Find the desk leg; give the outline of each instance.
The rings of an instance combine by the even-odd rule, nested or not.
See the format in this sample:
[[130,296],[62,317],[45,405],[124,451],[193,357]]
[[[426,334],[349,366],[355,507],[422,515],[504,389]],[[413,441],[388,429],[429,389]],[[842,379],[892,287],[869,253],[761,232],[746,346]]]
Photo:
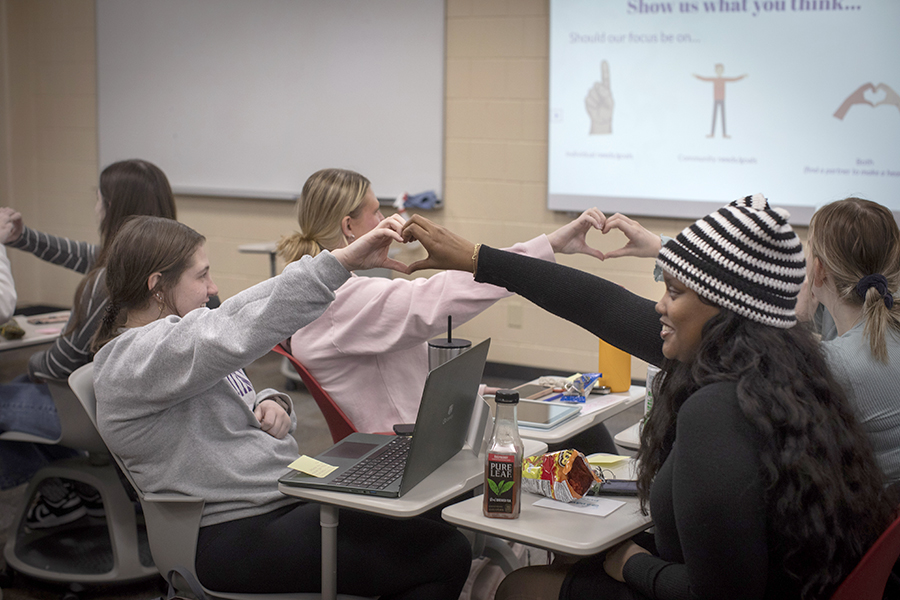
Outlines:
[[320,503],[321,549],[322,600],[335,600],[337,595],[336,589],[337,571],[337,530],[339,519],[339,507]]

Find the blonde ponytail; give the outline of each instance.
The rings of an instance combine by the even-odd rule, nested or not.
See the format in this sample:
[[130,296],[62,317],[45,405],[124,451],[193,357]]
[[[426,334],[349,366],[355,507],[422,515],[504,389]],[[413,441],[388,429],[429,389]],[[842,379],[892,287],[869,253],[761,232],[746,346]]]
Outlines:
[[299,232],[295,232],[291,234],[282,237],[277,244],[277,253],[287,264],[298,260],[305,255],[315,256],[324,249],[315,241],[308,239]]
[[818,258],[827,272],[832,278],[840,300],[850,305],[861,306],[865,323],[864,330],[873,358],[886,363],[888,359],[886,336],[891,330],[900,334],[900,302],[894,303],[892,294],[900,292],[900,230],[891,212],[882,205],[866,200],[852,197],[823,206],[815,212],[810,223],[808,242],[810,257]]
[[342,169],[323,169],[310,176],[305,183],[296,207],[297,217],[301,233],[295,233],[280,240],[277,247],[279,255],[288,263],[298,260],[304,255],[308,254],[314,256],[324,249],[331,250],[345,246],[348,242],[342,232],[341,221],[346,216],[355,217],[363,205],[363,200],[371,185],[368,179],[356,172]]

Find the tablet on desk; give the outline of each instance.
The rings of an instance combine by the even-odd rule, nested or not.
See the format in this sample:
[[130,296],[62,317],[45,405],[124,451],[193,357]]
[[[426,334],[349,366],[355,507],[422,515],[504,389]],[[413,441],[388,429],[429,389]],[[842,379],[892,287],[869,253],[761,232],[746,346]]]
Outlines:
[[553,392],[553,388],[531,383],[527,383],[513,388],[514,390],[519,392],[520,399],[538,399],[548,395]]
[[[520,427],[539,429],[550,429],[576,416],[581,410],[580,405],[567,405],[533,401],[522,399],[517,406],[517,420]],[[484,397],[490,407],[491,413],[495,415],[495,403],[493,397]]]

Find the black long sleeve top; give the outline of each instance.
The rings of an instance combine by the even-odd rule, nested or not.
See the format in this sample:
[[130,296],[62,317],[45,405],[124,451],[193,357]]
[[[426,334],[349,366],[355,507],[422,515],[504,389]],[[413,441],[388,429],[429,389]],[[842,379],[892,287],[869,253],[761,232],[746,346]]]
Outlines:
[[[650,500],[658,556],[644,554],[631,557],[625,566],[624,576],[629,587],[646,597],[663,600],[690,598],[768,599],[799,597],[798,591],[771,558],[759,448],[761,439],[739,408],[735,382],[721,382],[701,388],[686,400],[678,413],[675,444],[652,484]],[[652,301],[639,297],[618,285],[579,270],[482,246],[478,258],[477,281],[503,286],[551,312],[582,327],[630,354],[658,366],[663,360],[660,322]],[[568,585],[575,598],[579,589],[591,589],[591,585]]]

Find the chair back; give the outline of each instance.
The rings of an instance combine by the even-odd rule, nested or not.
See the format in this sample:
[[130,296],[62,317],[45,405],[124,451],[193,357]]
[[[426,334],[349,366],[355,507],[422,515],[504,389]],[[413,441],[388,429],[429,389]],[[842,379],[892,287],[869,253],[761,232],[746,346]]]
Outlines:
[[[203,498],[174,493],[145,493],[135,482],[132,476],[119,457],[110,450],[110,454],[117,463],[137,494],[143,510],[150,549],[156,567],[165,579],[177,568],[188,574],[196,581],[195,558],[200,523],[205,502]],[[88,364],[72,373],[68,383],[96,429],[97,422],[96,399],[94,392],[92,364]],[[321,594],[293,593],[273,594],[233,593],[207,590],[204,586],[201,591],[209,598],[219,598],[227,600],[321,600]],[[339,594],[337,600],[366,600],[355,596]]]
[[[189,568],[193,573],[195,552],[204,499],[176,494],[145,494],[134,480],[131,474],[117,455],[108,451],[135,491],[142,506],[151,553],[155,564],[160,573],[164,575],[177,566]],[[97,410],[93,382],[93,365],[89,364],[76,370],[69,376],[69,386],[83,407],[83,412],[90,420],[93,427],[97,430]]]
[[60,420],[61,434],[58,444],[68,447],[86,450],[90,455],[108,455],[108,450],[93,421],[89,416],[68,382],[47,380],[47,384],[50,390]]
[[886,585],[892,570],[900,555],[900,517],[898,517],[867,551],[854,569],[844,580],[832,596],[830,600],[882,600]]
[[324,416],[335,444],[352,433],[358,431],[349,418],[305,367],[288,351],[282,345],[275,345],[273,351],[287,358],[298,374]]

